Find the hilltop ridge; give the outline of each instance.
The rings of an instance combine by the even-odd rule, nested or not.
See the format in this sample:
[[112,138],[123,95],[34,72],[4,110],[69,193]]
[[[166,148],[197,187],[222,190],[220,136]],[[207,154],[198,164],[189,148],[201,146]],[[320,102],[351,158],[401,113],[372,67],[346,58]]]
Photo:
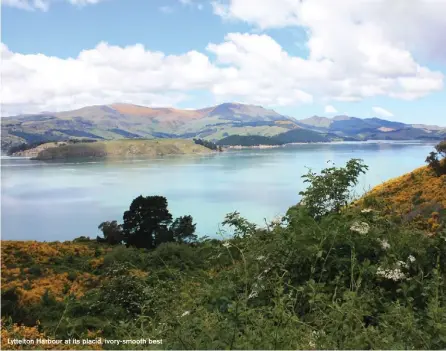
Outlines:
[[79,138],[97,140],[173,138],[188,139],[197,138],[217,141],[229,136],[262,136],[271,137],[297,129],[307,131],[307,140],[313,140],[311,136],[316,132],[324,135],[314,138],[318,140],[331,134],[334,138],[348,138],[352,140],[414,140],[440,140],[446,137],[446,128],[416,124],[412,125],[375,118],[360,119],[356,117],[338,116],[331,118],[315,116],[300,120],[257,105],[249,105],[229,102],[218,105],[199,109],[180,109],[169,107],[148,107],[125,103],[89,106],[70,111],[50,112],[4,117],[1,121],[2,142],[1,147],[3,151],[23,143],[30,144],[34,143],[62,141]]

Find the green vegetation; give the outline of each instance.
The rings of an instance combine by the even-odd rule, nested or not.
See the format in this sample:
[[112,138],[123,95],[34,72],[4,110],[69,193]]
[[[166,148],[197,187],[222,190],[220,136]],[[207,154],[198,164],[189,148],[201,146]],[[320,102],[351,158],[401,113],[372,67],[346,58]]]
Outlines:
[[248,135],[244,136],[240,135],[232,135],[222,139],[217,142],[218,145],[229,146],[248,146],[271,145],[280,145],[278,140],[274,139],[274,137],[270,137],[257,135]]
[[167,198],[160,196],[139,196],[132,201],[128,211],[124,212],[122,225],[117,223],[117,221],[107,221],[100,224],[98,228],[103,232],[103,238],[98,236],[96,240],[100,243],[106,243],[110,245],[116,245],[125,243],[127,247],[132,247],[149,249],[153,249],[164,243],[172,242],[183,243],[192,243],[196,242],[197,238],[195,234],[196,224],[193,223],[193,218],[189,215],[179,217],[174,220],[168,209]]
[[442,176],[440,175],[446,174],[446,140],[445,140],[441,142],[435,147],[436,151],[437,152],[431,152],[427,158],[426,159],[426,163],[428,163],[430,167],[434,170],[437,175],[438,176]]
[[309,130],[298,128],[279,134],[273,137],[281,143],[279,144],[296,143],[319,142],[327,142],[331,140],[319,133]]
[[33,143],[28,144],[26,143],[19,144],[11,147],[7,150],[7,155],[10,156],[14,155],[14,154],[33,149],[45,144],[51,144],[51,146],[55,146],[67,144],[88,143],[92,142],[96,142],[96,140],[90,139],[69,139],[69,140],[58,142],[53,143],[53,142],[49,143],[46,141],[41,141]]
[[43,150],[39,152],[35,159],[40,160],[70,159],[77,158],[109,158],[132,157],[144,156],[145,157],[154,157],[168,155],[191,154],[204,154],[213,152],[208,148],[196,144],[192,141],[183,139],[157,139],[151,140],[137,139],[121,139],[123,140],[101,141],[90,143],[82,143],[61,145]]
[[358,159],[353,159],[348,162],[344,168],[331,167],[323,170],[320,175],[309,170],[308,174],[303,176],[304,182],[310,184],[306,190],[299,193],[303,197],[301,203],[304,204],[311,217],[319,219],[330,213],[339,213],[342,208],[346,207],[351,200],[349,190],[353,186],[357,184],[358,176],[369,168]]
[[[379,212],[382,216],[393,222],[398,223],[402,226],[407,226],[425,231],[432,235],[440,232],[446,228],[446,173],[439,174],[438,169],[431,166],[421,167],[409,173],[396,178],[374,188],[361,199],[357,204],[360,208],[365,206]],[[445,143],[441,143],[435,147],[439,152],[441,158],[441,151]],[[446,158],[438,160],[440,167],[445,164]]]
[[210,141],[205,140],[201,139],[196,139],[194,138],[193,140],[196,144],[205,146],[206,147],[210,149],[216,151],[220,151],[221,153],[222,149],[221,146],[219,146],[216,144]]
[[[433,234],[408,222],[404,224],[385,212],[385,207],[369,208],[384,201],[373,191],[359,201],[349,204],[351,187],[367,168],[360,160],[350,160],[345,167],[331,167],[318,174],[311,172],[303,176],[309,187],[302,192],[303,201],[289,209],[283,217],[260,227],[248,221],[235,212],[226,216],[221,240],[205,238],[194,240],[192,218],[185,216],[173,222],[164,197],[137,197],[125,213],[122,227],[115,221],[101,225],[106,240],[113,232],[125,237],[129,245],[110,245],[80,237],[76,242],[58,243],[2,242],[2,341],[13,335],[42,335],[53,338],[163,339],[162,345],[98,345],[105,349],[440,349],[446,348],[446,228],[438,226]],[[426,177],[438,179],[436,199],[446,203],[443,180],[445,176],[437,177],[425,166]],[[391,182],[386,193],[398,197],[401,192],[399,186]],[[421,191],[425,183],[413,180],[414,192]],[[179,240],[157,243],[157,238],[176,236]]]
[[338,141],[345,140],[345,138],[335,135],[324,135],[320,133],[309,130],[299,128],[295,128],[279,134],[272,136],[248,135],[231,135],[218,141],[217,144],[225,146],[240,146],[279,145],[283,145],[293,143],[302,143],[321,142]]

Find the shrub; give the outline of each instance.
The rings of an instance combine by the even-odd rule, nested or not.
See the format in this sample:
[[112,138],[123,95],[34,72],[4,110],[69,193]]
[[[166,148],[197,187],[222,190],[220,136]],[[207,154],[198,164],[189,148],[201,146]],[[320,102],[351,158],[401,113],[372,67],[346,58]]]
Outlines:
[[303,176],[304,182],[310,184],[306,190],[299,193],[303,198],[302,202],[312,217],[316,218],[320,218],[325,215],[332,212],[338,213],[345,206],[350,202],[350,191],[351,187],[357,184],[359,175],[364,172],[369,168],[358,159],[353,159],[347,162],[345,168],[332,167],[322,170],[320,176],[310,170],[307,174]]
[[446,139],[435,146],[435,148],[436,152],[432,151],[427,157],[425,161],[429,166],[434,171],[437,176],[442,176],[440,175],[446,174]]
[[127,248],[124,246],[118,246],[113,248],[113,250],[107,253],[104,257],[104,267],[107,268],[112,266],[117,263],[126,263],[131,265],[135,267],[143,267],[145,264],[145,259],[144,250],[140,249],[132,248]]

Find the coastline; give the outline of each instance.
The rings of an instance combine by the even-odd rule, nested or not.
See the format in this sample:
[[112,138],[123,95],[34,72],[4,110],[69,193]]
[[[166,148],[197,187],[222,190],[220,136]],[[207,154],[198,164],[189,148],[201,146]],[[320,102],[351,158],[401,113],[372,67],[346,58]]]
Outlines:
[[247,149],[266,149],[281,148],[289,146],[299,145],[318,144],[353,144],[351,145],[358,144],[399,144],[397,143],[406,144],[436,144],[436,141],[412,140],[365,140],[363,141],[339,141],[317,142],[299,142],[274,145],[260,145],[246,146],[240,145],[222,146],[226,149],[232,149],[236,150]]
[[[282,144],[272,145],[254,145],[250,146],[238,145],[227,145],[229,146],[221,145],[224,150],[233,150],[256,149],[273,149],[282,148],[290,146],[314,144],[349,144],[353,145],[358,144],[399,144],[435,144],[437,141],[423,140],[366,140],[362,141],[335,141],[313,142],[299,142]],[[208,152],[207,150],[202,152],[185,153],[181,153],[150,155],[133,155],[105,156],[91,156],[86,158],[102,159],[107,158],[115,159],[118,158],[132,158],[144,156],[149,156],[149,158],[154,158],[169,156],[203,155],[213,154],[214,152]],[[41,159],[37,157],[38,153],[34,148],[29,150],[17,152],[11,155],[1,155],[1,159],[25,159],[47,161],[50,159]],[[68,157],[65,159],[72,159],[72,157]],[[44,150],[40,148],[39,152]]]

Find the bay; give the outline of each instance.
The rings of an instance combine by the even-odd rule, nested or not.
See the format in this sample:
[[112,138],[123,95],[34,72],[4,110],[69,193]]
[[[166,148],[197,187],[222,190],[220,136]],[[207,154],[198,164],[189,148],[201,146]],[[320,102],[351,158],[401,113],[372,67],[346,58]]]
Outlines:
[[261,225],[278,215],[283,215],[289,207],[297,203],[300,199],[299,192],[305,188],[301,176],[308,172],[306,166],[317,172],[333,163],[340,167],[352,158],[361,158],[370,168],[366,175],[362,176],[355,190],[358,195],[389,179],[403,174],[424,165],[424,160],[435,144],[426,142],[399,142],[381,141],[379,142],[311,144],[293,145],[272,149],[255,149],[235,150],[207,156],[179,156],[148,160],[96,161],[74,162],[45,162],[19,158],[1,157],[1,232],[3,240],[37,240],[41,241],[70,240],[81,235],[93,237],[99,234],[98,225],[105,220],[117,220],[121,222],[123,213],[136,196],[161,195],[168,199],[169,209],[174,217],[191,214],[197,224],[197,232],[200,236],[219,237],[220,224],[227,213],[236,211],[249,220]]

